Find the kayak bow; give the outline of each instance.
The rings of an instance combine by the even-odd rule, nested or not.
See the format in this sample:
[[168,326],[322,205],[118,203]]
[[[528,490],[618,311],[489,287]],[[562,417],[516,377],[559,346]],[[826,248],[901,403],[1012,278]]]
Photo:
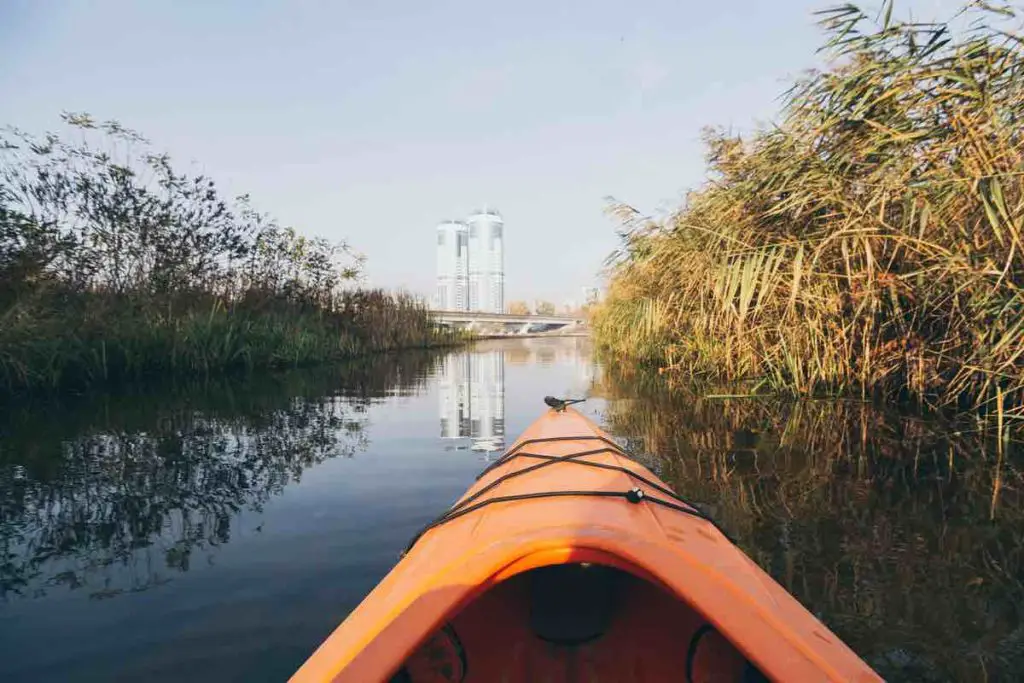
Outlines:
[[594,423],[570,407],[554,406],[533,423],[501,458],[488,467],[460,500],[416,537],[396,566],[291,678],[294,683],[335,682],[452,683],[543,681],[721,681],[743,683],[766,681],[882,681],[862,660],[728,539],[701,511],[678,497],[663,481],[630,457]]

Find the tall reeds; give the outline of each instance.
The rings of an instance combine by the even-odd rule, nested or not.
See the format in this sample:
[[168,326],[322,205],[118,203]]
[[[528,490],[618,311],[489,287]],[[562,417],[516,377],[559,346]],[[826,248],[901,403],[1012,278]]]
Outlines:
[[1021,417],[1024,385],[1024,49],[1011,8],[977,4],[963,10],[970,27],[958,32],[946,24],[896,22],[887,3],[880,26],[851,4],[820,13],[831,66],[802,77],[787,93],[779,124],[746,140],[719,132],[706,132],[711,180],[665,221],[645,220],[625,204],[612,207],[627,227],[623,248],[613,261],[609,295],[593,320],[596,340],[608,350],[655,364],[665,372],[722,379],[759,379],[796,394],[852,392],[966,407],[992,407],[998,391],[1009,416]]
[[0,132],[0,392],[90,384],[160,374],[196,374],[239,368],[291,366],[391,349],[426,346],[455,340],[432,324],[425,306],[407,295],[356,289],[363,260],[345,244],[307,238],[253,210],[246,197],[223,201],[211,179],[175,172],[167,156],[150,153],[145,139],[113,122],[99,123],[86,115],[69,114],[63,118],[73,132],[68,136],[33,136],[11,128]]

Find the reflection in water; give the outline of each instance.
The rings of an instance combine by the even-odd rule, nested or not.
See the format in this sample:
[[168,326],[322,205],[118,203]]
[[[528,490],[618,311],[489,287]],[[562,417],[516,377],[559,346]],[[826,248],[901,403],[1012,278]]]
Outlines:
[[[503,340],[447,354],[406,353],[369,358],[359,364],[116,394],[0,408],[0,681],[41,683],[75,681],[284,680],[390,569],[411,536],[467,488],[481,469],[481,459],[468,448],[503,448],[507,419],[519,429],[538,415],[544,393],[587,390],[590,356],[576,340]],[[436,381],[442,397],[443,435],[463,435],[466,451],[450,452],[437,438],[438,401],[431,391]],[[593,414],[599,401],[582,406]]]
[[472,438],[471,450],[489,452],[503,450],[505,434],[504,350],[498,349],[465,353],[453,353],[442,360],[438,373],[441,419],[441,437],[447,439]]
[[587,383],[593,380],[598,366],[591,353],[592,342],[589,337],[537,337],[522,339],[508,339],[502,345],[509,365],[515,366],[535,365],[545,367],[557,363],[574,366],[578,373],[576,380]]
[[706,506],[752,558],[817,615],[889,681],[1016,681],[1024,669],[1024,456],[1019,446],[1000,460],[995,439],[978,433],[976,424],[965,428],[914,416],[892,415],[858,402],[791,402],[763,400],[713,400],[685,394],[667,395],[656,385],[609,370],[602,392],[610,399],[608,419],[614,432],[630,436],[634,450],[657,453],[659,474],[682,495]]
[[208,680],[284,680],[392,566],[411,535],[463,491],[480,471],[480,458],[438,447],[438,402],[425,386],[438,382],[442,436],[481,448],[502,448],[506,421],[514,432],[537,417],[545,393],[590,394],[582,410],[603,420],[684,496],[705,505],[751,556],[890,681],[1016,681],[1024,667],[1024,460],[1018,444],[999,445],[972,426],[890,414],[856,402],[789,402],[668,395],[649,376],[625,376],[623,366],[609,364],[599,373],[585,338],[496,341],[446,355],[410,354],[377,357],[356,365],[122,395],[86,397],[69,404],[0,409],[0,681]]
[[230,541],[235,520],[246,511],[259,511],[268,499],[302,476],[303,471],[329,458],[350,457],[365,446],[365,409],[372,399],[421,388],[434,357],[422,354],[407,354],[398,358],[379,357],[357,365],[288,374],[280,381],[268,376],[237,382],[211,382],[165,393],[147,392],[141,396],[93,397],[79,405],[5,411],[0,444],[0,599],[43,596],[58,586],[84,590],[97,599],[143,590],[168,581],[171,573],[187,571],[199,551],[209,551]]
[[512,339],[478,345],[469,351],[450,354],[440,361],[437,376],[439,388],[440,434],[443,439],[471,439],[470,450],[492,452],[505,449],[505,366],[535,365],[545,367],[558,363],[573,369],[572,385],[585,395],[597,377],[597,366],[590,353],[589,338],[542,338]]

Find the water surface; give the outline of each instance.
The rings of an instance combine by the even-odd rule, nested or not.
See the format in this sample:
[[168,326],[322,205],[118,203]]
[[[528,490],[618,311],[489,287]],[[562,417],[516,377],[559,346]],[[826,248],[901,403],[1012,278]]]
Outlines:
[[935,421],[888,415],[855,403],[783,404],[669,395],[611,367],[601,373],[584,338],[495,341],[449,354],[408,353],[345,366],[236,380],[209,381],[6,407],[0,421],[0,681],[218,680],[283,681],[384,575],[414,532],[465,490],[477,473],[541,411],[543,395],[591,395],[582,408],[642,452],[657,454],[656,468],[679,492],[707,506],[751,555],[890,680],[1010,680],[1024,665],[1020,476],[1015,454]]

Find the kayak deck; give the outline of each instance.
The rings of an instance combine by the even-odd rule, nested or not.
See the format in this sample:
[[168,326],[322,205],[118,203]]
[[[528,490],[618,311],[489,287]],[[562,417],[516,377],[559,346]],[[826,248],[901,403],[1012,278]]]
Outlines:
[[483,473],[458,502],[414,540],[396,566],[303,665],[291,680],[300,683],[330,681],[417,683],[472,683],[476,681],[721,681],[743,683],[762,680],[877,681],[882,680],[842,642],[742,552],[695,507],[678,498],[660,479],[625,453],[589,419],[572,409],[547,411],[527,429],[507,453]]

